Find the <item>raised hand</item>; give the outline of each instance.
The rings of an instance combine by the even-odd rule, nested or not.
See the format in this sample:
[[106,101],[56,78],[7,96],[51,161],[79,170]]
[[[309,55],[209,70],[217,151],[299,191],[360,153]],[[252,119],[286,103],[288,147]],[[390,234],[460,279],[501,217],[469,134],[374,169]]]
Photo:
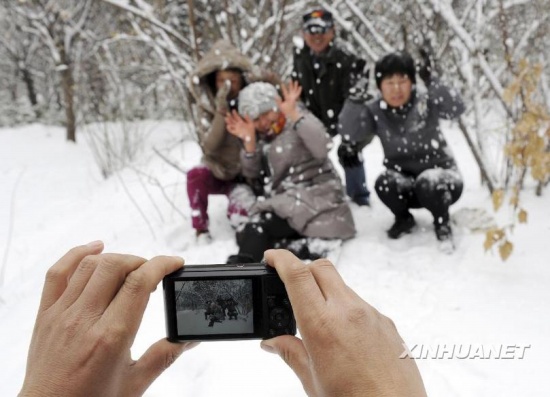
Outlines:
[[216,111],[217,111],[225,115],[228,109],[228,102],[227,104],[228,97],[231,87],[231,83],[229,80],[225,80],[223,85],[219,88],[216,94],[215,102],[216,106]]
[[293,122],[297,121],[300,117],[300,113],[297,107],[297,102],[299,101],[302,90],[302,88],[297,81],[291,81],[287,84],[281,84],[281,90],[283,95],[283,99],[279,98],[277,100],[277,104],[280,111],[288,118]]
[[256,143],[256,136],[254,123],[249,116],[241,117],[236,110],[234,110],[227,114],[225,120],[227,130],[233,135],[237,137],[243,141],[246,151],[251,153],[255,151]]
[[419,76],[424,82],[426,85],[430,83],[434,69],[433,54],[430,48],[426,47],[427,48],[420,48],[419,52],[421,59],[417,64],[417,72]]

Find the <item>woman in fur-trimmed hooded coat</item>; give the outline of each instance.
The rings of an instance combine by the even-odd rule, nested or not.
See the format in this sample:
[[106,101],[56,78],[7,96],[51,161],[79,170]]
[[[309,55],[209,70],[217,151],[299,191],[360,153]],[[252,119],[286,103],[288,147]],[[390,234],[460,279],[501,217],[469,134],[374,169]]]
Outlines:
[[242,173],[248,177],[263,177],[267,183],[265,199],[258,200],[251,209],[251,214],[257,215],[238,234],[239,254],[229,261],[260,261],[266,249],[272,248],[277,240],[287,238],[315,237],[326,239],[349,239],[355,235],[355,228],[351,212],[345,197],[341,182],[328,156],[332,140],[323,125],[312,113],[296,105],[301,89],[297,83],[290,83],[289,88],[283,87],[284,101],[280,100],[274,87],[266,83],[253,83],[239,93],[239,116],[234,112],[228,121],[228,130],[242,139],[244,148],[241,152]]
[[[247,218],[248,209],[255,199],[253,192],[242,180],[239,154],[241,146],[239,139],[227,132],[224,118],[229,110],[236,107],[236,100],[238,93],[246,84],[246,74],[252,70],[251,62],[228,41],[219,40],[212,48],[198,63],[188,82],[189,94],[196,126],[198,142],[203,152],[202,163],[187,172],[187,189],[192,217],[192,225],[200,241],[204,235],[209,241],[208,196],[212,194],[225,194],[229,200],[227,215],[234,227]],[[225,84],[224,78],[230,83]]]
[[[227,132],[224,119],[227,111],[231,106],[230,102],[216,104],[216,97],[217,91],[216,84],[216,75],[217,71],[230,70],[241,71],[241,85],[237,92],[246,86],[245,74],[251,72],[252,66],[250,60],[228,41],[220,40],[211,48],[197,64],[195,71],[190,75],[188,84],[197,132],[198,141],[204,153],[202,161],[212,172],[215,177],[225,181],[234,179],[240,172],[239,154],[241,145],[238,139]],[[233,107],[237,106],[235,101]]]

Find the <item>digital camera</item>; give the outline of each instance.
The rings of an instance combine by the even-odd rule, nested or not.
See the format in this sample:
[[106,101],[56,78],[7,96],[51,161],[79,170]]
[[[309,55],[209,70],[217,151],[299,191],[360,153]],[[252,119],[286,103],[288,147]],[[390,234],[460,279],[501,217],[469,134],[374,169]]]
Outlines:
[[225,340],[266,339],[285,334],[296,335],[296,324],[290,302],[283,283],[274,269],[262,264],[221,264],[219,265],[186,265],[182,269],[168,275],[163,280],[167,339],[173,342]]

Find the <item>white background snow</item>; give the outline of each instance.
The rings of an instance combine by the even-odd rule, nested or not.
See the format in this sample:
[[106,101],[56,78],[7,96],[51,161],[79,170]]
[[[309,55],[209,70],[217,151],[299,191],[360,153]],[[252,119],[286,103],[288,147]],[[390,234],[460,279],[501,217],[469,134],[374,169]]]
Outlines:
[[[102,238],[108,252],[130,253],[147,257],[159,254],[181,255],[190,263],[220,263],[237,250],[233,232],[225,216],[226,198],[214,195],[210,201],[211,230],[214,240],[209,246],[195,246],[190,223],[184,176],[151,152],[152,146],[164,150],[186,170],[199,163],[199,147],[190,139],[174,144],[185,130],[184,124],[166,121],[146,123],[151,130],[145,149],[134,166],[159,180],[187,220],[172,208],[149,180],[128,168],[107,180],[102,178],[82,133],[77,144],[68,143],[61,128],[33,125],[0,130],[0,365],[0,396],[15,396],[23,381],[27,350],[46,270],[72,246]],[[484,235],[455,227],[458,248],[452,256],[437,251],[429,214],[422,210],[414,211],[421,230],[396,241],[388,241],[384,232],[392,224],[392,216],[373,193],[371,208],[352,207],[358,231],[357,238],[345,243],[336,264],[346,281],[366,300],[393,319],[409,347],[422,345],[530,345],[522,359],[427,359],[417,361],[430,396],[550,396],[549,361],[550,303],[550,209],[548,197],[535,197],[529,186],[522,199],[530,215],[528,224],[517,226],[512,237],[516,248],[510,259],[503,264],[496,253],[483,251]],[[304,396],[301,384],[282,360],[261,350],[258,341],[205,343],[185,354],[152,385],[146,396]],[[491,212],[489,195],[479,182],[479,172],[458,129],[446,123],[445,132],[465,177],[465,193],[451,211],[456,215],[463,208],[480,208]],[[165,333],[162,295],[160,287],[152,296],[133,348],[133,354],[136,358]],[[376,140],[364,150],[369,187],[382,169],[382,151]],[[505,208],[497,217],[502,223],[508,219]]]

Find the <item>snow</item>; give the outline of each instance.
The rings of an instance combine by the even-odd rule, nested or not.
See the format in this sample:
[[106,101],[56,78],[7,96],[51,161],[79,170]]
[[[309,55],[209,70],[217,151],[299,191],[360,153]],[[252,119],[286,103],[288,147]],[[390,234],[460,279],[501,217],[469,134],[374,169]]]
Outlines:
[[[547,336],[550,332],[550,288],[550,253],[547,249],[550,213],[547,197],[535,197],[529,184],[521,200],[530,215],[528,224],[517,226],[511,236],[515,249],[509,260],[503,263],[496,252],[485,253],[483,249],[484,234],[472,232],[465,226],[455,228],[457,251],[450,255],[438,251],[429,214],[422,210],[414,211],[420,229],[398,240],[389,241],[384,232],[392,224],[392,216],[378,199],[372,187],[376,176],[383,170],[380,141],[376,140],[364,150],[369,188],[373,192],[371,208],[352,206],[358,237],[343,244],[336,265],[347,283],[365,299],[394,320],[408,346],[416,353],[422,347],[441,345],[490,349],[504,344],[524,347],[524,359],[472,358],[421,359],[417,361],[429,394],[435,396],[548,396],[550,389]],[[212,244],[195,246],[185,187],[185,176],[153,153],[152,147],[161,150],[183,169],[189,169],[200,161],[200,149],[188,136],[181,142],[184,123],[166,122],[149,122],[154,131],[145,138],[143,153],[132,165],[106,180],[102,178],[86,139],[80,134],[78,144],[66,142],[63,129],[36,124],[0,130],[0,305],[0,396],[16,395],[24,377],[26,356],[46,270],[72,246],[102,238],[108,252],[121,252],[150,257],[158,254],[181,255],[190,263],[220,263],[237,250],[233,231],[225,215],[227,200],[222,196],[211,196],[210,208]],[[261,350],[258,341],[204,343],[186,353],[151,386],[146,396],[305,396],[298,380],[282,360]],[[455,219],[463,226],[470,209],[476,214],[491,213],[489,195],[479,181],[479,172],[464,140],[455,126],[445,122],[443,132],[453,150],[465,179],[463,198],[451,209]],[[151,344],[165,335],[162,296],[160,287],[152,296],[133,347],[133,355],[137,358]],[[505,208],[495,216],[500,225],[507,221],[510,211]],[[165,197],[172,198],[179,212],[169,204]],[[164,191],[150,181],[160,181]]]

